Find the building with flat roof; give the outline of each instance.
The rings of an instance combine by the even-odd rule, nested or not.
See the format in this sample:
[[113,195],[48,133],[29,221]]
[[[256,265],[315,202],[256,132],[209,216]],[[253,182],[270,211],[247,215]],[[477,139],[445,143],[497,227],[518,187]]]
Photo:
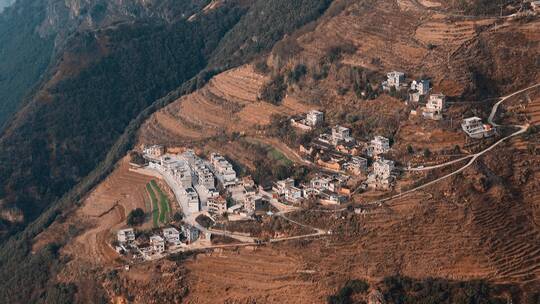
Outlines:
[[195,227],[191,225],[187,224],[186,224],[182,226],[181,227],[182,232],[186,239],[186,243],[190,244],[191,243],[195,242],[199,237],[200,231]]
[[463,120],[461,125],[463,130],[469,137],[477,139],[493,136],[495,133],[495,128],[488,124],[483,124],[482,119],[478,117],[471,117]]
[[173,227],[168,227],[170,228],[164,228],[162,231],[162,233],[164,237],[167,242],[173,245],[177,245],[180,244],[180,233],[177,229]]
[[324,113],[320,111],[316,110],[312,110],[306,114],[306,123],[307,125],[312,127],[316,127],[320,125],[324,122]]
[[438,93],[440,94],[431,94],[423,111],[423,115],[424,117],[429,119],[438,120],[442,119],[442,113],[444,109],[445,105],[446,97],[444,94]]
[[387,81],[383,83],[383,88],[387,90],[389,90],[393,87],[396,89],[400,89],[400,87],[404,84],[405,78],[405,74],[402,72],[397,71],[394,71],[387,73]]
[[155,252],[157,253],[161,253],[165,251],[165,242],[163,238],[161,236],[157,235],[152,235],[150,238],[150,244]]
[[377,189],[384,189],[386,190],[392,187],[396,177],[392,174],[395,168],[395,164],[393,161],[380,158],[375,163],[374,161],[373,168],[373,172],[368,175],[367,183],[371,187]]
[[135,240],[135,233],[133,228],[129,228],[125,229],[122,229],[117,231],[117,238],[118,242],[122,244],[134,242]]
[[210,159],[215,174],[218,180],[223,187],[227,187],[236,184],[238,180],[235,172],[231,163],[222,156],[216,153],[212,153]]
[[351,130],[348,128],[337,125],[332,128],[332,141],[333,145],[337,145],[343,142],[347,142],[346,143],[355,141],[354,140],[354,139],[351,135]]
[[207,204],[207,208],[209,213],[214,214],[221,215],[227,212],[227,201],[222,197],[220,196],[212,198],[208,199]]
[[200,210],[200,205],[199,196],[197,192],[192,187],[186,188],[185,187],[182,199],[186,201],[184,205],[188,208],[187,212],[190,213],[199,212]]
[[373,157],[386,153],[390,150],[390,142],[388,138],[381,136],[375,136],[371,141],[369,146],[368,147],[367,152],[368,156]]

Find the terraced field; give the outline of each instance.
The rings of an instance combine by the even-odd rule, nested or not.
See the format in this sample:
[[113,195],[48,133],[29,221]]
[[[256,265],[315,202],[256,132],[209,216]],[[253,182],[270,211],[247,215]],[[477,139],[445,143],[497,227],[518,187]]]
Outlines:
[[176,101],[153,115],[144,125],[140,133],[140,141],[146,143],[182,143],[204,139],[226,132],[252,132],[255,126],[268,124],[272,114],[279,114],[290,115],[309,111],[310,107],[291,97],[287,97],[279,107],[265,102],[257,101],[257,95],[264,82],[268,80],[265,76],[256,73],[249,64],[220,74],[211,79],[207,85],[201,89]]

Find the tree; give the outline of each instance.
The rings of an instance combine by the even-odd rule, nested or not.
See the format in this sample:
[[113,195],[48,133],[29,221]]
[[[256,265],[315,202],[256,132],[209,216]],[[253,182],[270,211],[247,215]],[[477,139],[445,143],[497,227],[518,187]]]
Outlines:
[[140,208],[136,208],[129,213],[127,219],[127,224],[130,226],[139,226],[143,224],[145,219],[145,215],[144,211]]
[[407,146],[407,152],[410,154],[414,154],[414,150],[412,146],[410,144],[408,145]]
[[423,153],[424,157],[429,158],[432,154],[432,153],[429,148],[425,148]]

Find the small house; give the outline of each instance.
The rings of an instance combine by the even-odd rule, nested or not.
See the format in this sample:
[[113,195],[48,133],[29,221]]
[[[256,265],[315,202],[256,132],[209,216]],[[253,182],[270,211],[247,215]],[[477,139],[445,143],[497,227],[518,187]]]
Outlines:
[[165,251],[165,242],[163,238],[161,236],[157,235],[152,235],[150,238],[150,244],[155,252],[157,253],[161,253]]
[[123,229],[118,231],[117,234],[117,239],[120,244],[124,244],[134,242],[135,240],[135,233],[133,228],[126,228],[128,229]]

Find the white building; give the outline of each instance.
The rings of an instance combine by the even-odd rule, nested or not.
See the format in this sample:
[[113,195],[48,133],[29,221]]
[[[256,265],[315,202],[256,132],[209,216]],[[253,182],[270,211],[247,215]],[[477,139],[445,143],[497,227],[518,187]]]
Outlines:
[[377,176],[382,178],[386,178],[390,177],[395,167],[395,165],[394,161],[383,159],[378,159],[373,165],[373,171]]
[[151,146],[146,146],[143,150],[143,152],[147,158],[154,159],[159,159],[165,152],[165,147],[162,145],[149,145]]
[[135,241],[135,236],[134,229],[130,228],[126,228],[128,229],[124,229],[117,231],[117,238],[118,242],[122,244],[129,243]]
[[164,228],[162,231],[164,237],[167,242],[173,245],[179,245],[180,243],[180,233],[176,228],[172,227],[168,228]]
[[393,71],[394,72],[387,73],[387,81],[383,82],[383,87],[385,90],[389,90],[393,87],[396,89],[400,89],[400,88],[404,83],[405,79],[405,75],[403,72]]
[[295,186],[295,182],[294,179],[290,178],[286,178],[288,179],[278,181],[274,183],[272,190],[279,195],[285,195],[289,188],[293,187]]
[[248,194],[250,195],[246,195],[244,202],[244,209],[249,213],[254,213],[254,212],[262,210],[264,206],[263,201],[261,196],[256,194]]
[[417,80],[419,81],[414,80],[411,85],[411,90],[413,90],[417,92],[421,95],[426,95],[429,93],[430,87],[430,81],[425,79],[421,79],[423,80]]
[[368,156],[373,157],[386,153],[390,150],[390,142],[388,138],[381,136],[375,136],[373,140],[371,140],[370,144],[367,151]]
[[314,127],[318,126],[322,124],[324,120],[324,113],[316,110],[311,110],[306,116],[306,124],[309,126]]
[[180,204],[185,206],[189,209],[185,212],[189,213],[193,213],[201,211],[200,210],[199,197],[197,192],[191,187],[184,189],[184,192],[181,199],[184,200],[184,204]]
[[466,134],[472,138],[480,139],[480,138],[493,136],[495,133],[495,129],[491,125],[487,124],[483,124],[482,119],[474,117],[464,119],[461,125],[463,130]]
[[349,171],[357,175],[367,171],[367,159],[361,157],[355,156],[356,157],[352,157],[350,161],[346,163],[344,167]]
[[380,159],[373,164],[373,172],[368,175],[367,183],[370,187],[378,189],[389,189],[392,187],[395,177],[392,173],[395,168],[394,162],[390,160]]
[[423,112],[424,117],[429,119],[438,120],[442,119],[442,113],[444,109],[445,105],[446,96],[443,94],[438,93],[440,94],[431,94],[425,108]]
[[227,161],[224,157],[216,153],[212,153],[210,159],[216,176],[218,180],[223,186],[223,187],[227,187],[235,184],[238,180],[235,172],[231,163]]
[[196,241],[199,237],[199,230],[195,227],[192,226],[188,224],[186,224],[181,227],[182,231],[182,232],[186,238],[186,242],[189,244]]
[[152,235],[150,238],[150,243],[153,249],[156,253],[161,253],[165,251],[165,243],[164,239],[161,236],[157,235]]
[[225,213],[227,210],[227,201],[223,198],[219,196],[217,197],[208,199],[207,204],[207,208],[209,213],[221,215]]
[[343,142],[348,143],[354,141],[354,139],[351,135],[351,130],[348,128],[337,125],[332,128],[332,141],[334,145],[338,145],[338,144]]
[[149,167],[157,169],[161,171],[165,171],[173,177],[175,181],[179,183],[183,187],[191,187],[192,183],[192,173],[188,163],[176,156],[167,154],[161,157],[159,163],[151,162],[149,163]]

